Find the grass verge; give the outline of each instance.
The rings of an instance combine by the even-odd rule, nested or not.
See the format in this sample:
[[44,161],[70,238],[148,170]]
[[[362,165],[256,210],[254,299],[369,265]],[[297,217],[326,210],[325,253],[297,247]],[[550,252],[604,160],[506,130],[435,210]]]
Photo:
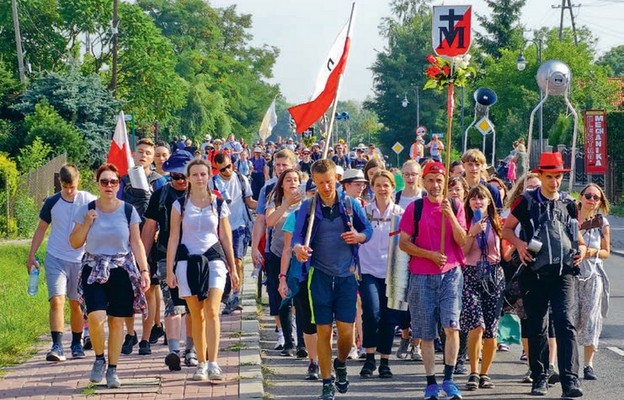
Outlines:
[[[45,284],[45,268],[42,268],[39,280],[39,292],[34,296],[28,296],[27,291],[27,285],[28,277],[25,266],[27,259],[30,243],[24,244],[9,243],[11,244],[0,244],[0,292],[0,371],[7,366],[18,362],[33,354],[34,346],[40,336],[49,330],[47,291]],[[45,252],[44,246],[41,246],[38,256],[41,261]]]

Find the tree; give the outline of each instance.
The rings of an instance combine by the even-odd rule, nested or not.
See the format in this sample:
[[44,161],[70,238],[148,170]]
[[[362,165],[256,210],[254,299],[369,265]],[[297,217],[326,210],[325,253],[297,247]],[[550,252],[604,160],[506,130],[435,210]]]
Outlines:
[[524,41],[523,36],[523,28],[520,22],[521,11],[527,0],[484,0],[491,10],[490,15],[476,15],[478,21],[488,34],[475,33],[480,50],[496,59],[500,58],[502,49],[516,49],[521,47]]
[[44,165],[47,161],[49,156],[53,150],[49,144],[45,143],[37,136],[32,143],[20,149],[20,153],[17,157],[17,162],[20,173],[27,173]]
[[599,65],[608,66],[611,68],[613,74],[620,77],[624,75],[624,45],[620,45],[610,49],[606,54],[599,58],[598,63]]

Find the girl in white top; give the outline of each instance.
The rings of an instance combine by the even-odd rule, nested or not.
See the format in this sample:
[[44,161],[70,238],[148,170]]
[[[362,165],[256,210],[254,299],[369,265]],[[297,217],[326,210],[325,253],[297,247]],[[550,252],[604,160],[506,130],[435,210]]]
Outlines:
[[422,198],[423,189],[421,175],[421,165],[415,160],[407,160],[402,167],[402,176],[406,185],[403,190],[395,194],[395,202],[404,209],[412,202],[418,199]]
[[603,260],[610,256],[610,228],[606,216],[609,210],[608,202],[602,189],[591,182],[581,190],[579,200],[579,213],[580,231],[588,248],[584,259],[580,265],[580,273],[575,281],[576,287],[575,315],[577,319],[576,325],[578,336],[578,343],[584,347],[584,379],[593,380],[597,379],[593,369],[593,361],[602,327],[603,317],[607,314],[603,295],[608,294],[608,280],[603,267]]
[[[171,214],[170,235],[167,248],[167,284],[172,288],[179,287],[179,297],[185,299],[189,308],[192,320],[192,337],[197,350],[198,366],[192,380],[223,380],[222,372],[217,363],[220,333],[219,307],[225,284],[227,271],[229,271],[233,289],[238,287],[239,279],[235,268],[231,229],[228,218],[229,212],[226,203],[218,200],[208,187],[211,174],[211,167],[205,160],[195,159],[188,164],[187,171],[188,186],[187,194],[182,200],[174,203]],[[208,275],[203,271],[200,264],[205,263],[205,259],[201,262],[191,262],[191,259],[197,260],[197,255],[208,258]],[[189,257],[179,257],[186,249]],[[188,258],[188,260],[180,260],[176,262],[176,258]],[[188,281],[190,275],[196,281]],[[227,260],[227,268],[223,260]],[[218,253],[216,257],[211,256]]]

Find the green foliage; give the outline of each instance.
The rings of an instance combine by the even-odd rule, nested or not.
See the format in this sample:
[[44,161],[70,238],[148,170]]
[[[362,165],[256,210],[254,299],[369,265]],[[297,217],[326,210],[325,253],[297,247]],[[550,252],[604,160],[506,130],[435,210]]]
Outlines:
[[53,150],[49,144],[45,143],[37,136],[32,143],[20,149],[20,154],[17,158],[20,173],[27,173],[42,166],[47,162],[49,154],[51,154]]
[[548,135],[548,144],[554,147],[560,144],[566,144],[571,143],[572,127],[572,121],[564,114],[559,114],[555,123],[552,127]]
[[622,161],[624,160],[624,112],[620,111],[612,111],[607,114],[607,151],[609,156],[615,160]]
[[610,49],[607,53],[600,57],[597,63],[600,65],[607,66],[611,68],[612,72],[615,76],[624,76],[624,45],[620,45]]
[[219,137],[225,132],[231,132],[231,120],[227,115],[226,102],[220,92],[211,92],[206,86],[205,81],[200,78],[193,82],[190,87],[185,107],[180,111],[180,131],[193,141],[202,141],[205,135],[209,134],[213,137]]
[[[8,184],[8,190],[10,195],[12,196],[16,193],[18,186],[18,180],[19,174],[15,162],[8,158],[6,154],[0,153],[0,192],[6,193]],[[6,211],[6,208],[2,208],[0,205],[0,210]]]
[[32,238],[33,235],[37,227],[39,220],[38,216],[39,208],[32,197],[22,191],[18,191],[16,197],[11,202],[13,205],[15,220],[17,228],[17,237],[22,238]]
[[17,133],[17,124],[11,122],[10,120],[0,119],[0,150],[3,151],[12,156],[17,155],[19,150],[22,146],[24,141],[24,136]]
[[14,77],[12,73],[7,67],[6,63],[0,59],[0,116],[5,117],[8,113],[8,108],[12,103],[20,92],[22,88],[21,83]]
[[491,11],[489,15],[476,15],[479,25],[486,31],[486,35],[476,31],[476,37],[480,50],[495,59],[501,58],[501,49],[516,49],[522,46],[524,42],[523,35],[523,27],[520,22],[520,15],[527,0],[484,0]]
[[66,153],[70,162],[81,162],[87,151],[86,143],[79,131],[69,123],[64,120],[52,106],[43,101],[35,106],[34,113],[27,115],[25,119],[25,127],[27,132],[26,143],[31,145],[38,137],[47,144],[54,148],[54,155],[58,155]]
[[[364,108],[362,104],[356,101],[351,100],[347,101],[339,101],[338,106],[338,112],[349,112],[349,121],[335,121],[335,125],[334,132],[339,132],[337,137],[347,139],[350,130],[351,143],[349,143],[349,147],[357,146],[358,143],[363,142],[369,143],[370,142],[378,143],[378,134],[382,128],[377,115],[374,111]],[[384,153],[390,152],[389,147]]]

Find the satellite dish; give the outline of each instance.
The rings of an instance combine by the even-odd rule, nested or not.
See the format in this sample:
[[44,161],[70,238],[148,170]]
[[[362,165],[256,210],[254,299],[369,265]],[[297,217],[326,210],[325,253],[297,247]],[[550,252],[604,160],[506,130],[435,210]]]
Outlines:
[[561,95],[565,93],[569,87],[572,77],[571,71],[568,65],[561,61],[557,60],[548,60],[541,65],[537,71],[536,78],[537,83],[541,90],[546,92],[550,95]]

